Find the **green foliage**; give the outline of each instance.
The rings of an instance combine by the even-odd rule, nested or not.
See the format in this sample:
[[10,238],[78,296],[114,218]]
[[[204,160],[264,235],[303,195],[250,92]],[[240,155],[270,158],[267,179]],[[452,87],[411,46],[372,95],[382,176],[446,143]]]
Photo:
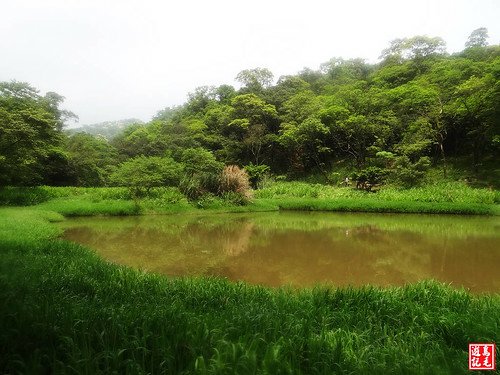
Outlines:
[[79,186],[103,186],[107,184],[113,168],[116,164],[118,154],[116,149],[105,139],[96,137],[83,133],[77,133],[70,137],[67,141],[66,149],[68,149],[70,174],[73,178],[74,185]]
[[201,148],[193,149],[187,149],[182,152],[181,160],[184,166],[185,174],[181,179],[179,187],[183,194],[191,200],[195,200],[208,193],[217,194],[219,190],[220,176],[223,169],[223,164],[217,161],[215,157],[210,151]]
[[365,197],[366,193],[358,190],[341,188],[319,184],[312,184],[301,182],[285,182],[281,181],[270,184],[264,188],[255,191],[255,198],[273,199],[280,200],[284,198],[306,198],[331,199],[351,198],[355,199]]
[[429,157],[422,157],[416,162],[412,163],[407,156],[400,156],[395,159],[394,163],[393,168],[390,173],[390,178],[398,184],[406,188],[419,185],[424,182],[424,177],[426,172],[429,168],[431,164]]
[[444,54],[446,44],[440,37],[415,36],[410,38],[396,39],[392,41],[390,47],[382,52],[381,57],[387,60],[400,62],[401,60],[406,59],[414,60],[418,61],[426,57]]
[[210,194],[214,195],[218,193],[219,189],[220,178],[220,174],[208,173],[198,173],[200,174],[186,175],[181,179],[179,187],[181,191],[188,199],[193,200],[197,200],[205,195]]
[[117,185],[130,187],[136,197],[143,194],[153,187],[164,186],[177,186],[183,169],[182,165],[176,162],[172,158],[166,157],[149,157],[141,156],[129,160],[119,165],[118,169],[111,175],[111,180]]
[[[295,75],[281,77],[274,86],[271,71],[261,68],[243,70],[236,78],[243,86],[237,90],[229,85],[197,87],[184,105],[160,111],[149,123],[131,125],[109,143],[102,138],[79,134],[69,137],[60,131],[70,113],[59,109],[63,98],[53,92],[42,96],[28,84],[16,82],[0,83],[0,185],[32,186],[43,183],[53,185],[106,186],[118,182],[110,178],[118,165],[139,157],[171,157],[187,169],[175,178],[191,198],[207,193],[217,194],[217,178],[224,165],[267,165],[273,173],[311,181],[339,181],[340,177],[330,173],[338,163],[348,166],[343,174],[373,166],[392,170],[392,181],[407,186],[419,181],[427,157],[442,170],[442,179],[447,179],[455,160],[464,160],[460,167],[470,178],[485,184],[495,180],[495,173],[488,177],[492,163],[499,157],[500,79],[500,46],[487,46],[487,29],[481,28],[472,32],[463,52],[446,55],[444,41],[438,37],[418,36],[394,40],[382,54],[383,62],[371,65],[362,59],[333,58],[320,65],[319,70],[306,69]],[[375,155],[381,151],[395,155],[391,160]],[[156,186],[157,182],[145,182]]]
[[373,166],[364,169],[358,172],[353,173],[352,177],[356,182],[356,188],[365,190],[370,191],[375,185],[381,184],[387,174],[387,170],[377,167]]
[[[64,178],[65,166],[67,162],[67,155],[58,149],[62,140],[62,129],[65,119],[74,115],[69,112],[60,110],[59,106],[64,98],[54,93],[48,93],[44,96],[39,95],[38,91],[27,83],[13,81],[11,82],[0,82],[0,186],[10,185],[31,186],[45,182],[57,184]],[[54,162],[59,164],[58,170],[54,168]]]
[[255,94],[243,94],[235,97],[230,101],[234,111],[233,116],[239,119],[247,119],[249,123],[253,124],[266,123],[268,119],[278,116],[274,106],[267,103]]
[[244,168],[248,175],[249,180],[253,188],[256,189],[270,171],[270,167],[267,165],[262,164],[260,165],[255,165],[251,163],[247,165]]
[[223,167],[222,163],[217,161],[213,153],[205,149],[201,148],[191,148],[183,151],[181,157],[181,161],[184,165],[184,170],[187,174],[192,175],[204,173],[217,174],[222,171]]
[[250,92],[260,92],[271,84],[273,80],[273,73],[266,68],[256,68],[252,69],[247,69],[238,73],[235,80],[243,84],[245,89]]

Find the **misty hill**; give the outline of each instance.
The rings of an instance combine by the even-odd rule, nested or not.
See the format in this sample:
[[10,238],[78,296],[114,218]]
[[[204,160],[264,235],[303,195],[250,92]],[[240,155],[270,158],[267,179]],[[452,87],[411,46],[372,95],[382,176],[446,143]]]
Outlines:
[[79,127],[67,129],[68,134],[74,134],[79,132],[83,132],[97,136],[98,135],[110,140],[125,129],[131,125],[136,124],[143,124],[142,120],[131,118],[133,119],[128,119],[113,121],[108,121],[94,124],[84,125]]

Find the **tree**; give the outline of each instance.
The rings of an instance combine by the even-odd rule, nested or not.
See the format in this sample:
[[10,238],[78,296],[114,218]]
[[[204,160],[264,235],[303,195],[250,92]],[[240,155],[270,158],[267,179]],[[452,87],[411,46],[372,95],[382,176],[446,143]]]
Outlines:
[[265,102],[263,99],[254,94],[243,94],[235,97],[231,100],[231,104],[234,110],[233,117],[237,119],[247,119],[252,124],[263,124],[268,123],[269,120],[277,116],[277,112],[274,106]]
[[312,91],[307,90],[299,92],[284,102],[281,108],[282,113],[281,118],[283,122],[292,123],[300,123],[310,117],[318,115],[322,107],[320,100]]
[[224,84],[216,88],[214,93],[217,100],[218,101],[223,104],[229,104],[230,100],[236,95],[236,91],[234,87],[233,86]]
[[217,174],[222,171],[223,166],[224,167],[223,163],[217,161],[213,153],[208,150],[201,148],[190,148],[186,149],[182,152],[181,161],[184,166],[184,170],[186,174],[191,175],[200,174],[202,173]]
[[364,80],[368,78],[371,68],[363,59],[350,59],[346,60],[341,58],[333,58],[326,62],[320,65],[320,71],[327,76],[329,80],[339,83],[347,83],[351,81]]
[[255,94],[252,93],[235,96],[231,101],[232,109],[232,121],[225,127],[224,132],[231,141],[224,143],[225,153],[227,157],[226,162],[234,163],[239,161],[243,164],[247,163],[251,161],[258,164],[262,161],[264,149],[271,145],[274,139],[271,133],[277,122],[277,112],[275,107],[271,104],[267,103]]
[[256,68],[252,69],[249,69],[239,72],[235,79],[239,82],[244,86],[245,91],[255,93],[261,93],[263,90],[271,85],[274,76],[270,70],[266,68]]
[[430,160],[427,156],[421,157],[416,162],[412,162],[407,156],[403,155],[396,158],[395,159],[392,170],[390,171],[390,175],[391,179],[400,185],[406,188],[416,186],[423,183],[425,173],[429,168],[431,164]]
[[442,160],[444,177],[446,177],[447,171],[447,166],[444,145],[447,136],[448,128],[448,124],[445,120],[445,107],[444,96],[440,91],[439,86],[431,84],[422,78],[421,80],[415,80],[391,90],[389,94],[393,99],[395,107],[399,107],[400,117],[403,118],[407,125],[403,133],[403,138],[397,147],[400,152],[414,159],[423,155],[433,144],[437,145]]
[[171,158],[167,157],[150,157],[140,156],[129,160],[119,165],[117,170],[112,174],[111,179],[114,184],[121,186],[126,186],[130,188],[134,196],[137,197],[149,192],[150,188],[164,186],[178,186],[183,170],[182,165],[176,162]]
[[396,39],[392,41],[390,47],[382,51],[380,58],[384,59],[382,65],[395,65],[404,64],[409,62],[408,66],[413,73],[413,77],[414,77],[426,71],[434,60],[445,55],[446,53],[446,45],[442,38],[437,37],[419,36],[415,36],[410,38]]
[[363,167],[370,148],[375,146],[379,148],[384,147],[393,130],[394,119],[391,112],[386,109],[379,101],[380,94],[375,90],[368,90],[363,82],[356,85],[346,85],[334,95],[325,100],[325,104],[319,115],[323,123],[327,125],[330,130],[330,141],[332,149],[337,155],[346,156],[353,158],[358,169]]
[[500,112],[500,85],[498,84],[500,76],[500,58],[497,58],[491,65],[492,71],[484,74],[483,77],[473,76],[457,87],[457,115],[462,118],[462,122],[467,128],[467,137],[471,140],[472,146],[472,156],[473,168],[477,173],[483,153],[491,146],[495,137],[499,135],[500,131],[500,124],[498,116]]
[[66,164],[66,156],[60,147],[64,137],[61,131],[65,120],[71,113],[58,109],[64,98],[54,93],[48,93],[45,97],[40,95],[38,91],[27,83],[14,81],[10,82],[0,82],[0,185],[34,185],[45,182],[57,181],[59,178],[53,163]]
[[319,171],[326,175],[324,168],[324,164],[322,161],[322,156],[332,151],[325,144],[326,138],[330,132],[329,128],[325,125],[316,117],[310,117],[298,124],[294,122],[290,123],[282,123],[279,138],[279,142],[290,150],[294,156],[302,160],[300,168],[311,167],[317,167]]
[[66,142],[65,148],[68,154],[70,174],[73,179],[72,183],[78,186],[105,186],[109,181],[109,177],[113,168],[117,163],[118,152],[105,138],[97,137],[84,133],[78,133],[71,136]]
[[473,31],[469,36],[465,44],[466,49],[467,48],[478,47],[485,47],[489,44],[487,42],[488,36],[488,32],[487,28],[482,27]]
[[255,165],[251,163],[250,164],[245,166],[244,168],[248,175],[249,180],[253,188],[258,188],[260,183],[262,182],[264,178],[270,171],[270,167],[267,165],[261,164],[263,165]]
[[277,84],[270,89],[268,94],[269,102],[273,104],[278,107],[282,105],[282,103],[288,100],[293,96],[300,92],[309,90],[311,85],[299,77],[295,76],[281,76],[278,80]]
[[162,129],[163,122],[159,120],[154,120],[147,125],[143,124],[138,124],[129,126],[120,134],[113,138],[111,143],[118,151],[121,156],[122,161],[127,158],[131,158],[142,155],[145,156],[162,156],[165,152],[167,147],[164,138],[159,134]]
[[384,59],[390,59],[394,61],[400,62],[403,60],[415,59],[420,60],[426,57],[437,55],[441,55],[445,53],[446,44],[442,38],[423,36],[420,35],[409,38],[397,39],[393,40],[388,48],[382,51],[381,58]]
[[192,114],[203,112],[208,105],[212,102],[216,100],[217,96],[217,89],[213,86],[202,86],[196,88],[194,92],[188,94],[188,100],[186,104],[186,110]]
[[219,190],[220,175],[224,167],[223,163],[217,161],[213,153],[202,148],[190,148],[183,151],[181,159],[185,173],[180,183],[180,189],[188,198],[194,200],[199,198],[203,195],[208,193],[217,194]]

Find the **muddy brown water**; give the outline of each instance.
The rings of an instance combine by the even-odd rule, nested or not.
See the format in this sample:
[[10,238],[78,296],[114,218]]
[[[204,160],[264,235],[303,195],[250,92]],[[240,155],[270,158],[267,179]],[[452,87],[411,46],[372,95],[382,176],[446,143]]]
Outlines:
[[473,292],[500,292],[500,218],[492,217],[384,214],[283,212],[224,214],[84,218],[70,219],[61,224],[65,229],[64,238],[83,244],[93,249],[108,261],[171,276],[198,275],[214,275],[269,286],[289,285],[299,287],[326,284],[337,286],[372,284],[379,286],[400,285],[426,279],[433,279],[469,289]]

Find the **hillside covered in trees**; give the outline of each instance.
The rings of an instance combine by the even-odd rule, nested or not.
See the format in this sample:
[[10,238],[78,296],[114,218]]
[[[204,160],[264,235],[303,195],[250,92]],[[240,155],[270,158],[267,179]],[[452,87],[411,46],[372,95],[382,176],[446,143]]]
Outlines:
[[339,184],[348,176],[371,185],[387,182],[407,186],[418,185],[431,165],[446,179],[456,166],[464,172],[459,176],[468,180],[499,181],[494,169],[500,148],[500,45],[487,45],[487,29],[481,28],[472,32],[462,52],[449,55],[441,38],[421,36],[395,40],[382,52],[380,64],[368,64],[362,59],[334,58],[322,64],[318,70],[305,69],[295,75],[278,77],[276,84],[272,72],[264,68],[243,70],[236,77],[242,88],[236,89],[230,85],[197,88],[182,106],[163,109],[148,123],[131,125],[110,141],[84,133],[68,135],[63,132],[64,121],[74,115],[59,108],[64,98],[52,92],[42,96],[27,83],[7,82],[0,83],[0,185],[29,186],[41,184],[87,186],[127,185],[127,180],[140,171],[139,179],[150,185],[206,185],[209,175],[232,163],[245,168],[256,184],[264,173],[291,179],[314,178],[327,183]]

